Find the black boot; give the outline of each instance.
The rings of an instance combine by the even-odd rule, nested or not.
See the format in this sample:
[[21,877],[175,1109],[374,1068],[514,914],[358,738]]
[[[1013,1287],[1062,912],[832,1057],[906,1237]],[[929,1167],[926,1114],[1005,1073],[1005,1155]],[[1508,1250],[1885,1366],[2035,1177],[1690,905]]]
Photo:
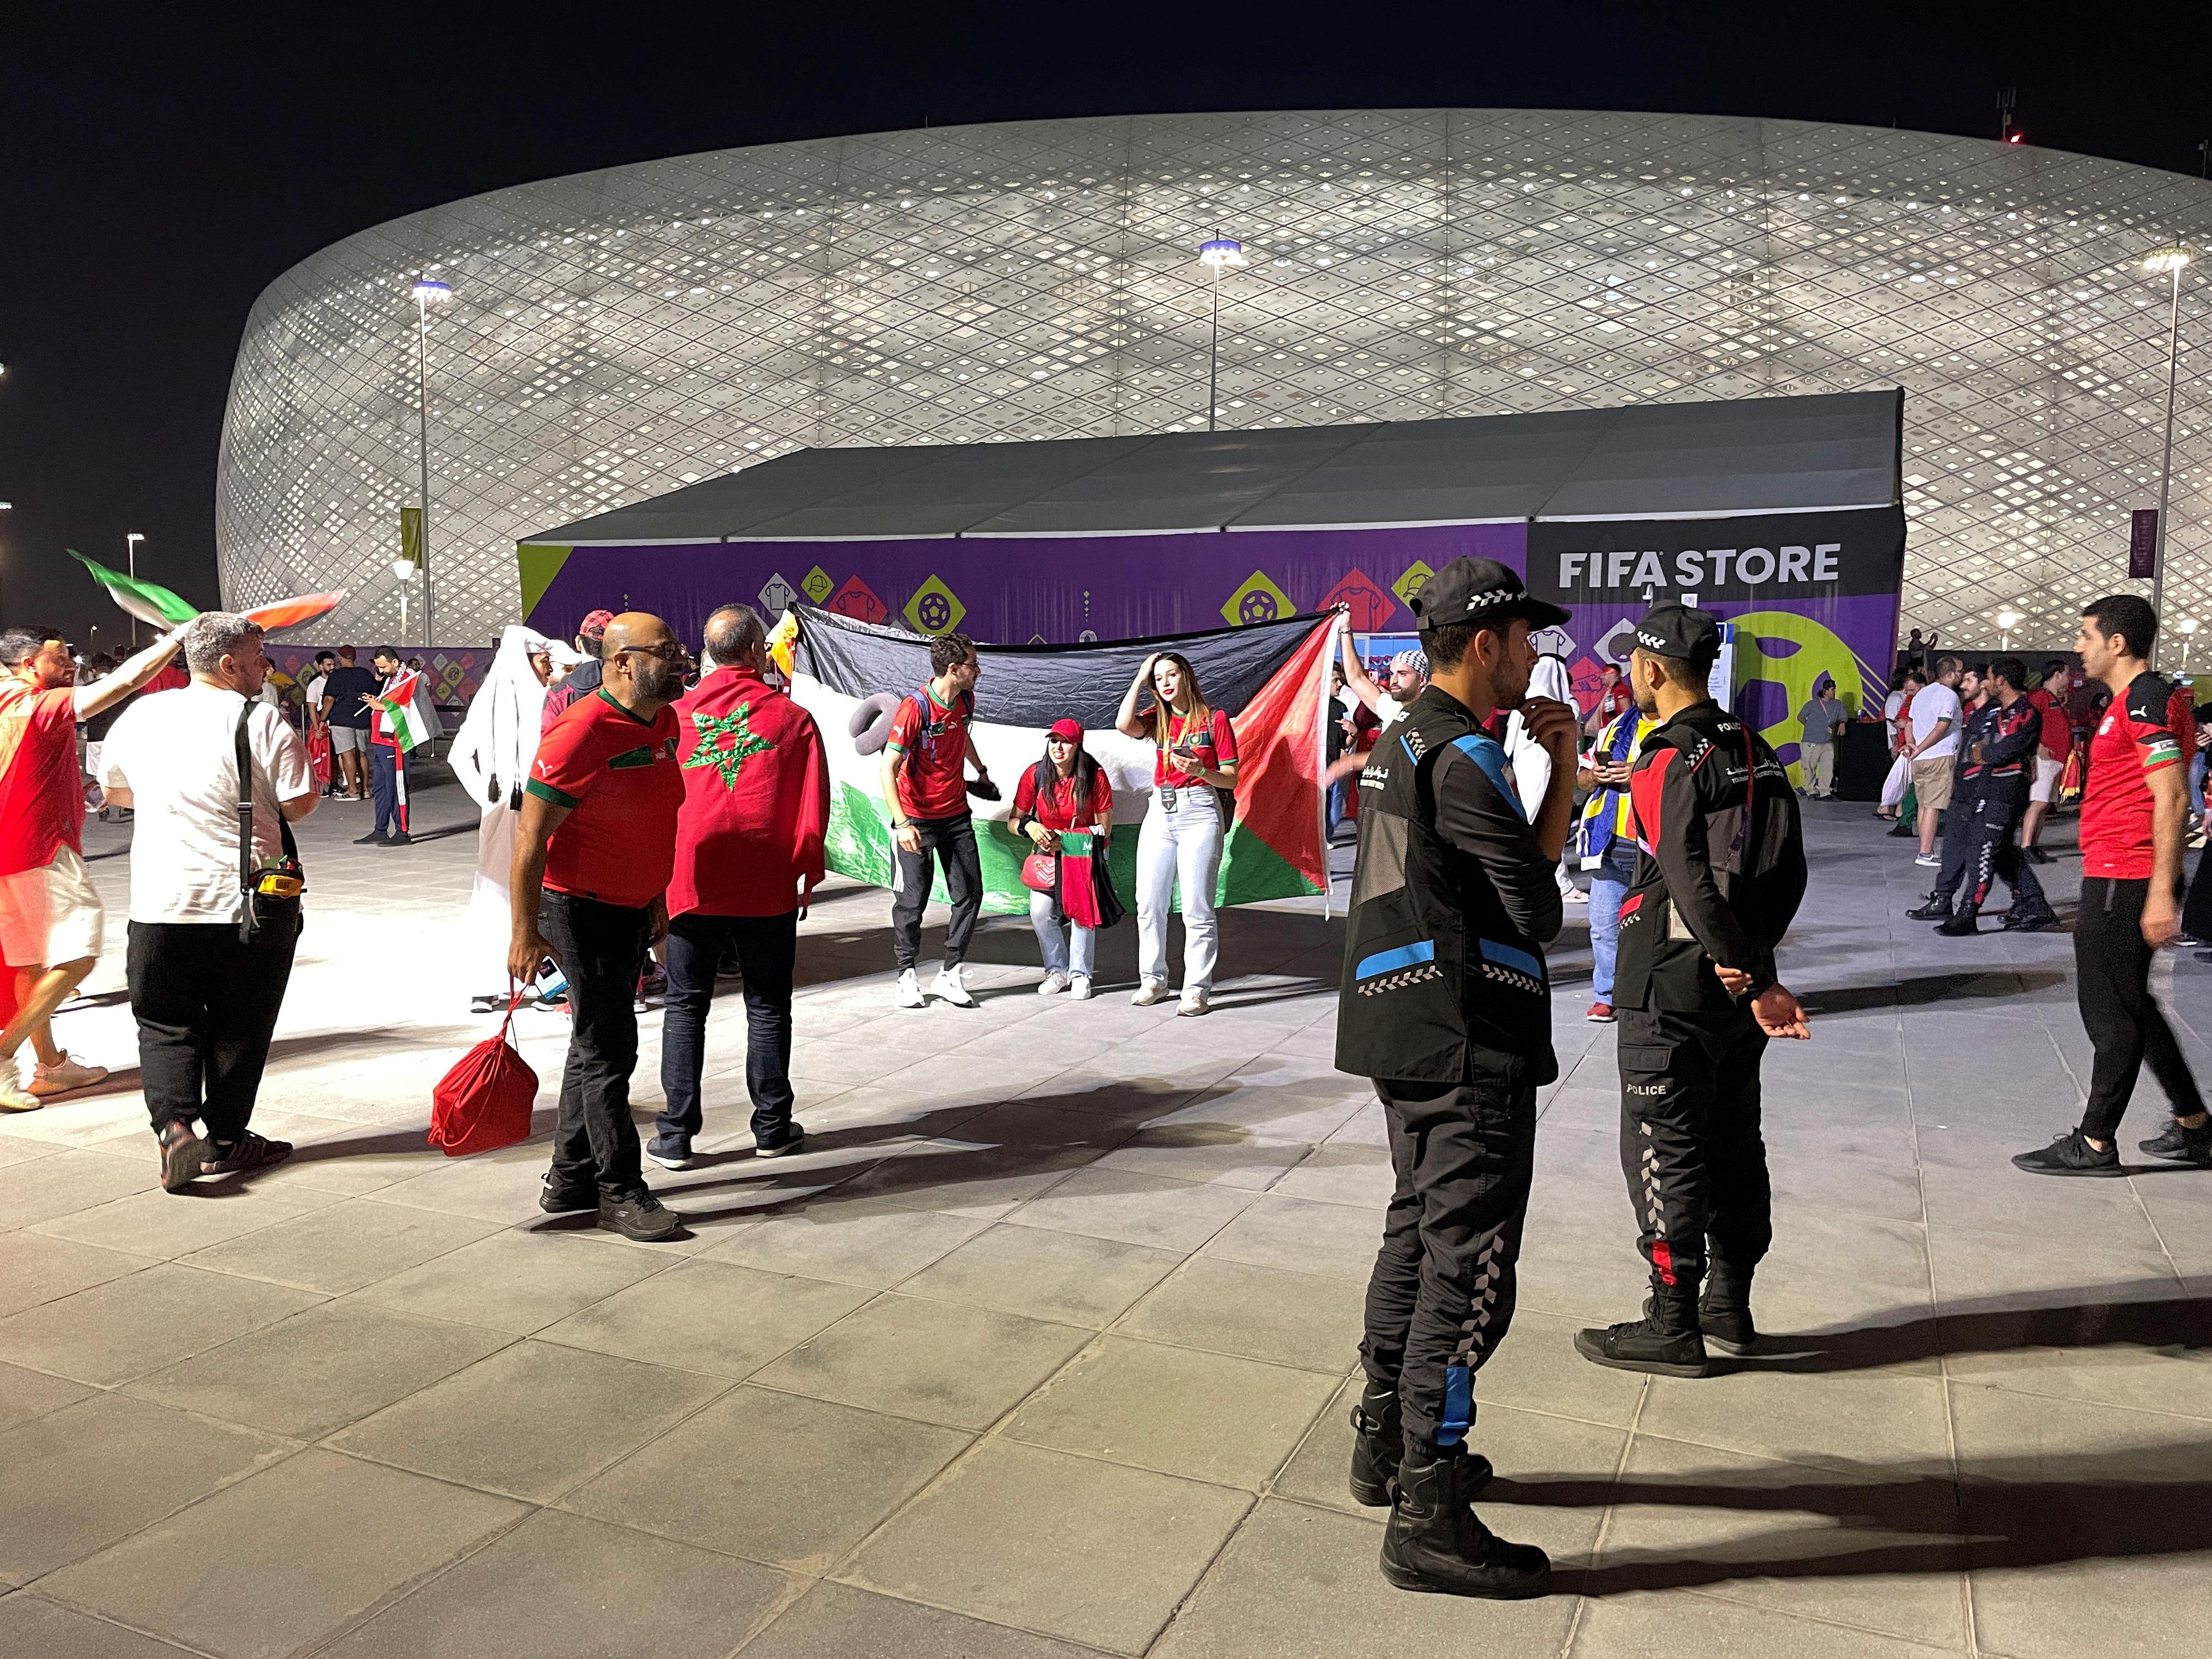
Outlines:
[[1655,1288],[1642,1320],[1579,1331],[1574,1340],[1576,1349],[1586,1358],[1605,1366],[1669,1376],[1701,1377],[1707,1374],[1708,1358],[1699,1327],[1694,1291]]
[[1942,922],[1936,930],[1939,934],[1955,937],[1974,935],[1978,933],[1977,910],[1971,907],[1961,909]]
[[[1356,1436],[1352,1456],[1349,1487],[1356,1501],[1370,1508],[1390,1505],[1404,1444],[1399,1401],[1395,1387],[1387,1388],[1366,1378],[1362,1396],[1350,1417]],[[1463,1494],[1470,1498],[1487,1485],[1495,1472],[1488,1458],[1461,1447],[1461,1485]]]
[[1550,1562],[1540,1548],[1508,1542],[1492,1534],[1471,1510],[1465,1485],[1466,1462],[1456,1448],[1441,1449],[1408,1439],[1405,1444],[1393,1504],[1381,1551],[1381,1567],[1386,1579],[1399,1589],[1496,1599],[1520,1599],[1545,1595],[1550,1588]]
[[1741,1355],[1753,1351],[1759,1340],[1749,1304],[1752,1273],[1748,1270],[1737,1271],[1717,1261],[1710,1269],[1698,1304],[1698,1318],[1705,1341],[1711,1348],[1729,1356]]
[[1952,915],[1952,901],[1948,896],[1932,892],[1926,896],[1923,904],[1905,913],[1908,919],[1922,921],[1942,921]]

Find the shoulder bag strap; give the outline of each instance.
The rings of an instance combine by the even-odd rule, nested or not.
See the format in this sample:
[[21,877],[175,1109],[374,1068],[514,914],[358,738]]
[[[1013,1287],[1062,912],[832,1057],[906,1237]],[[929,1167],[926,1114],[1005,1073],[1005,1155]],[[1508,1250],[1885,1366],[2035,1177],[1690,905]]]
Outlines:
[[255,884],[253,863],[253,813],[251,761],[247,727],[252,702],[250,699],[242,703],[234,730],[234,750],[238,781],[239,856],[240,890],[250,895]]

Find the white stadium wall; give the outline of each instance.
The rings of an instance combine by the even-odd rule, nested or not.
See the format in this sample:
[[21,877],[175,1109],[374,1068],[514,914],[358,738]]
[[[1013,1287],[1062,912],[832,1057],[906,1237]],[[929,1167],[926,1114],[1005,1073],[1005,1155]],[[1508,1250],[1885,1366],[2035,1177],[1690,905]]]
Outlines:
[[[1210,292],[1197,243],[1229,235],[1251,255],[1221,282],[1219,420],[1224,428],[1346,422],[1898,386],[1905,389],[1906,624],[1990,642],[2009,606],[2021,646],[2069,643],[2079,602],[2124,583],[2129,510],[2155,503],[2165,410],[2167,289],[2141,262],[2160,245],[2212,240],[2212,184],[2140,167],[1971,139],[1801,122],[1567,112],[1401,111],[1110,118],[907,131],[739,149],[627,166],[476,197],[364,231],[287,271],[255,303],[234,369],[217,470],[218,551],[226,604],[333,585],[351,593],[325,638],[397,633],[398,510],[416,498],[416,276],[449,283],[455,301],[429,322],[431,555],[440,642],[487,642],[518,612],[517,538],[805,447],[994,441],[1191,429],[1206,422]],[[2185,283],[2167,611],[2212,618],[2205,362],[2212,264]]]

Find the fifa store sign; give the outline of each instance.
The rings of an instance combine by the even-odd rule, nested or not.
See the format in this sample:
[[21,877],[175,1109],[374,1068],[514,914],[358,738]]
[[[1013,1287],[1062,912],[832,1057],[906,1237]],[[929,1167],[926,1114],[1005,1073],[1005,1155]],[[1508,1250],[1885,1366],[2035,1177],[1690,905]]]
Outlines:
[[1901,576],[1905,529],[1901,508],[1892,507],[1805,514],[1749,515],[1705,520],[1536,522],[1530,526],[1527,577],[1532,591],[1565,605],[1627,604],[1686,598],[1782,605],[1845,596],[1896,592]]

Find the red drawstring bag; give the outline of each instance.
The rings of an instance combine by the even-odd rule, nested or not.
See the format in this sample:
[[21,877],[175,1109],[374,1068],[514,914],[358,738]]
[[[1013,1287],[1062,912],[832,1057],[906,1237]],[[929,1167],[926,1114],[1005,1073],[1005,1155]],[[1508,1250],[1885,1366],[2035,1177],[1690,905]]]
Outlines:
[[513,1015],[520,1000],[519,991],[511,995],[509,1009],[497,1034],[471,1048],[435,1086],[428,1143],[453,1157],[494,1150],[522,1141],[529,1136],[538,1079],[509,1040]]
[[305,740],[310,761],[312,775],[319,787],[327,787],[331,780],[333,764],[331,739],[326,727],[311,724]]

